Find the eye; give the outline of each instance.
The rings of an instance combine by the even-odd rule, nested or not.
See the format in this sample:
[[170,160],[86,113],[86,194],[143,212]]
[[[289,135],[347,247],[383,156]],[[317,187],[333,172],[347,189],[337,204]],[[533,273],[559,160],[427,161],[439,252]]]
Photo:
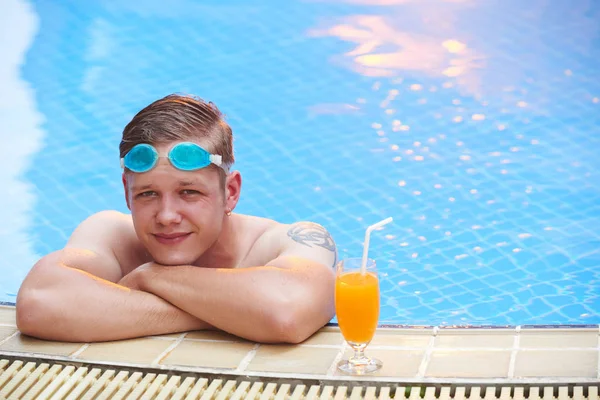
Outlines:
[[186,189],[187,190],[182,190],[181,193],[182,194],[186,196],[198,195],[201,194],[200,192],[196,190]]
[[137,198],[147,198],[154,197],[158,194],[154,191],[147,191],[140,193],[135,196]]

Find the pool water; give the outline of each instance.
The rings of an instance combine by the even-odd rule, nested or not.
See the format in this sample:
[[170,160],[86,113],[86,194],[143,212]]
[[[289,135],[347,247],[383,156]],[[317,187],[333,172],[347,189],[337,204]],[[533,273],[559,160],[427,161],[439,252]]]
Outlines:
[[103,0],[94,3],[9,0],[2,17],[0,93],[0,182],[5,191],[0,198],[0,215],[5,222],[0,233],[0,301],[12,302],[27,271],[41,255],[60,249],[82,218],[104,209],[127,211],[121,187],[118,148],[122,129],[137,111],[154,100],[172,92],[192,93],[215,102],[226,114],[235,134],[236,168],[242,172],[244,186],[237,212],[262,216],[288,223],[306,219],[325,225],[335,238],[341,257],[361,256],[366,226],[392,215],[394,222],[371,236],[369,256],[377,260],[381,281],[381,323],[431,325],[600,324],[600,3],[592,1],[529,1],[421,0],[207,1],[178,0],[167,5],[157,1],[122,2]]

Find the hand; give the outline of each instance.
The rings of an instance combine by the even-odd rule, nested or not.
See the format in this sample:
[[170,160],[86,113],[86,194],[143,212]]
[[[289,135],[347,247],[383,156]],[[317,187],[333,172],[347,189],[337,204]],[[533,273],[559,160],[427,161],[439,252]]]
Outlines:
[[129,288],[133,290],[138,290],[145,291],[144,286],[145,280],[151,272],[152,274],[152,268],[154,268],[154,262],[143,264],[133,270],[122,278],[118,283],[118,284]]

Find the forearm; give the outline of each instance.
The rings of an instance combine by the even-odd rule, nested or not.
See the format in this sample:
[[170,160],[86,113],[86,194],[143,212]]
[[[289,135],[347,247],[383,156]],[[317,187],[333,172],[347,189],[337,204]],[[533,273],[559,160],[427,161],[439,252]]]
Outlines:
[[153,267],[143,282],[143,289],[155,294],[215,327],[250,340],[262,342],[294,342],[301,341],[325,323],[332,317],[332,313],[327,312],[328,304],[322,300],[327,296],[317,295],[318,290],[310,282],[310,274],[298,268],[284,271],[275,267],[255,267],[238,270],[202,268],[188,266],[166,267]]
[[[251,283],[249,274],[240,277],[240,271],[202,268],[187,266],[158,268],[158,275],[146,280],[143,289],[153,293],[215,327],[250,340],[265,342],[277,341],[280,336],[273,312],[282,304],[283,299],[274,283],[270,289],[264,290],[277,278],[273,277],[277,272],[264,267],[259,271],[253,271]],[[240,278],[247,281],[240,285]]]
[[17,301],[17,319],[20,330],[26,334],[49,340],[84,342],[105,341],[207,328],[209,326],[188,313],[179,309],[156,295],[123,287],[76,269],[61,266],[39,271],[30,278],[37,280],[35,289],[28,289],[28,281],[24,282]]

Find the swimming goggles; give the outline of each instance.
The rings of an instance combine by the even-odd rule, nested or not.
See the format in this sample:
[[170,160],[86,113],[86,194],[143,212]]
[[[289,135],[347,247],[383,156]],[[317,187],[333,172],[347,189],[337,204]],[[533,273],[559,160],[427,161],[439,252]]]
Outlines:
[[[167,157],[172,165],[179,170],[188,171],[198,170],[206,167],[212,163],[222,168],[227,172],[226,166],[222,165],[222,157],[219,155],[211,154],[206,150],[197,144],[189,142],[181,142],[172,147],[169,151]],[[121,160],[121,168],[127,168],[133,172],[140,173],[147,172],[155,167],[160,157],[158,152],[151,144],[136,144]]]

